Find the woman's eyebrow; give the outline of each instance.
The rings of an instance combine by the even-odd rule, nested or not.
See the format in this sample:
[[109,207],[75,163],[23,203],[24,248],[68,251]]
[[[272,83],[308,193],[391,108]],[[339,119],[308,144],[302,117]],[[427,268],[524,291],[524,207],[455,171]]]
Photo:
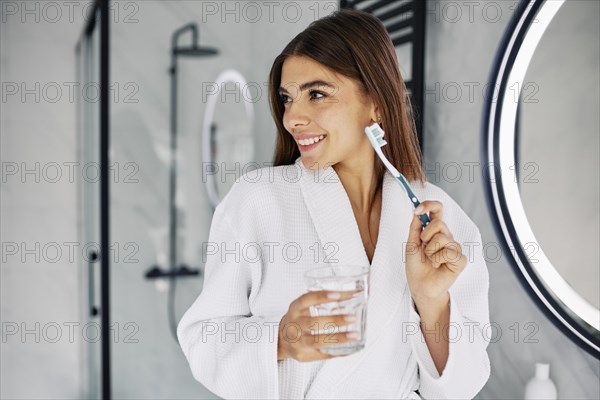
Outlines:
[[[315,86],[323,87],[324,86],[333,89],[335,89],[335,87],[329,83],[322,80],[314,80],[301,84],[300,86],[300,90],[303,91],[309,88],[311,88]],[[279,89],[279,93],[288,93],[288,92],[284,87],[280,87]],[[285,86],[289,86],[289,83],[288,85]]]

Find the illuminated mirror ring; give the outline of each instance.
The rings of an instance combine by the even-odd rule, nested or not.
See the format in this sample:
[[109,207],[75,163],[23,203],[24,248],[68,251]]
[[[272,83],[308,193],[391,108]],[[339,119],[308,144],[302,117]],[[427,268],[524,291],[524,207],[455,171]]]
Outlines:
[[[596,358],[600,358],[600,311],[575,291],[556,270],[539,245],[527,218],[517,184],[516,151],[516,133],[518,103],[514,99],[518,99],[529,63],[544,32],[565,0],[522,0],[509,23],[495,58],[488,82],[497,92],[497,96],[489,96],[485,101],[482,123],[481,156],[488,176],[484,181],[486,199],[496,232],[501,241],[505,254],[509,255],[512,266],[526,290],[540,309],[566,335]],[[532,244],[537,246],[534,256],[530,250]],[[514,97],[514,88],[516,84],[518,94]]]
[[[213,158],[214,151],[213,144],[211,140],[211,129],[214,122],[214,116],[217,102],[222,88],[226,83],[231,82],[238,84],[240,91],[244,90],[247,86],[246,80],[241,73],[233,69],[229,69],[220,73],[215,82],[217,91],[208,97],[202,127],[202,156],[203,168],[208,165],[214,165],[215,160]],[[203,174],[203,178],[208,197],[213,210],[216,208],[220,201],[217,189],[217,182],[216,175],[212,173]],[[249,101],[244,101],[245,109],[250,126],[252,126],[254,118],[254,112],[253,103]]]

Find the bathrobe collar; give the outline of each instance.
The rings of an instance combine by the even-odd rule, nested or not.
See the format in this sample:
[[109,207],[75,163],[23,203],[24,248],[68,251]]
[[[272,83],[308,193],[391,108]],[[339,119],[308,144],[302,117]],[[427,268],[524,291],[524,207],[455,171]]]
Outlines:
[[[382,206],[377,245],[372,259],[367,317],[366,346],[373,345],[385,331],[387,323],[393,318],[409,318],[403,312],[397,315],[397,309],[408,287],[406,279],[403,255],[407,240],[413,207],[404,190],[387,170],[384,176],[382,191]],[[299,157],[295,163],[300,175],[299,181],[304,200],[319,238],[327,254],[331,254],[330,264],[335,265],[370,265],[368,260],[349,198],[335,170],[330,166],[317,171],[306,169]],[[367,352],[362,351],[349,356],[329,359],[320,370],[307,394],[307,397],[325,398],[336,389],[332,382],[342,382],[361,362]],[[335,245],[327,246],[327,242]]]

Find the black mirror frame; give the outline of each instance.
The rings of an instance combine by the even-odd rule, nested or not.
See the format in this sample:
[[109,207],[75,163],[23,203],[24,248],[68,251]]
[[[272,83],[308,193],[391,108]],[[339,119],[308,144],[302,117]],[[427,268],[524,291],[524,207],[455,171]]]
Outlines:
[[[501,149],[501,143],[506,143],[506,135],[502,137],[502,118],[509,122],[518,121],[518,104],[511,109],[512,115],[504,109],[504,102],[511,85],[509,78],[525,42],[529,33],[532,37],[543,34],[544,26],[539,29],[529,29],[536,23],[541,11],[548,11],[548,7],[558,7],[549,13],[551,19],[562,3],[552,3],[545,0],[521,0],[510,21],[497,51],[488,81],[488,86],[497,91],[498,95],[485,98],[481,130],[481,160],[488,173],[484,180],[484,189],[487,205],[497,236],[500,240],[503,252],[508,255],[512,267],[526,291],[540,309],[563,333],[593,356],[600,359],[600,333],[597,320],[600,313],[597,309],[578,296],[576,292],[558,279],[544,280],[538,271],[542,271],[547,279],[551,274],[554,279],[558,274],[545,255],[541,252],[542,263],[538,264],[539,260],[529,258],[527,248],[528,242],[522,244],[526,236],[523,229],[524,213],[515,213],[515,204],[508,201],[516,194],[511,181],[516,179],[514,175],[506,175],[506,170],[501,168],[508,156],[514,162],[517,158],[516,129],[513,129],[513,137],[512,152]],[[583,304],[586,312],[584,319],[564,302],[567,298],[569,304]],[[550,287],[559,282],[563,293],[558,293]],[[524,71],[516,71],[515,75],[524,77]],[[519,85],[518,91],[522,90],[522,80]],[[523,63],[519,67],[528,63],[520,59]],[[527,222],[526,229],[531,231]]]

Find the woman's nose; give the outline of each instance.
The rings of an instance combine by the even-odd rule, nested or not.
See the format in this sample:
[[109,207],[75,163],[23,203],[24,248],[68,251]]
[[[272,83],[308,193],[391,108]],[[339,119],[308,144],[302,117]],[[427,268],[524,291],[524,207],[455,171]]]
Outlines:
[[310,120],[310,117],[307,110],[301,103],[297,102],[290,102],[284,112],[283,122],[290,132],[291,131],[301,126],[307,125]]

